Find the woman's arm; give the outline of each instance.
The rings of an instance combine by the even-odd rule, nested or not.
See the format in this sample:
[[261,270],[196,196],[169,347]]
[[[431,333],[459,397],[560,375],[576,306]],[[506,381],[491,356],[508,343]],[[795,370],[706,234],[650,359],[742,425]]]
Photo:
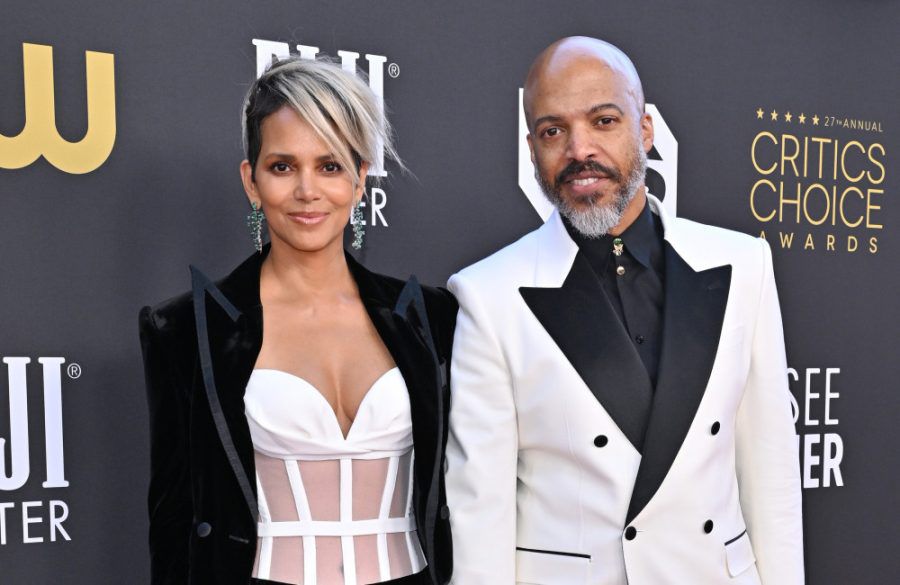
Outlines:
[[166,352],[168,348],[150,307],[144,307],[138,316],[150,420],[151,466],[148,505],[150,522],[149,541],[151,560],[151,581],[154,585],[169,584],[185,584],[188,580],[188,558],[192,508],[189,477],[189,446],[188,442],[189,400],[185,387],[178,382],[174,367]]

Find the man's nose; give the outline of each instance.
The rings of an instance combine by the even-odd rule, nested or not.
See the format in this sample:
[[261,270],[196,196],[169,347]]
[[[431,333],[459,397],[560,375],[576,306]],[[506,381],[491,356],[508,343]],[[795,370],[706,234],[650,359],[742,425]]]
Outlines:
[[595,136],[593,136],[589,129],[578,126],[573,126],[569,131],[566,154],[570,159],[582,161],[595,157],[598,153],[598,147]]

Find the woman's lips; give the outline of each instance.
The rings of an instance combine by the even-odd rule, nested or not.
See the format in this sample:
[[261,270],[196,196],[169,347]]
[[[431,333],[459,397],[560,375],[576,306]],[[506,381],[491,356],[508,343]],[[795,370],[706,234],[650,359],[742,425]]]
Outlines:
[[328,215],[326,212],[295,212],[287,214],[290,219],[296,223],[304,225],[315,225],[324,221]]

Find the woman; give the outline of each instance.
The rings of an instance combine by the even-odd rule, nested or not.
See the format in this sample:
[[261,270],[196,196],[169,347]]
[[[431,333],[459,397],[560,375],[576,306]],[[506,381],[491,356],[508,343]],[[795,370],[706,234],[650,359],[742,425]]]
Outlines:
[[[258,251],[217,284],[192,267],[192,292],[140,312],[140,326],[151,420],[150,542],[153,583],[341,583],[444,584],[450,579],[452,557],[449,524],[444,492],[443,456],[447,433],[449,356],[457,306],[450,293],[370,272],[344,252],[342,241],[352,210],[363,195],[366,173],[380,143],[392,155],[389,127],[366,83],[332,63],[291,58],[276,63],[249,88],[243,111],[246,158],[241,165],[242,182],[253,210],[249,219]],[[261,247],[260,211],[265,217],[271,244]]]

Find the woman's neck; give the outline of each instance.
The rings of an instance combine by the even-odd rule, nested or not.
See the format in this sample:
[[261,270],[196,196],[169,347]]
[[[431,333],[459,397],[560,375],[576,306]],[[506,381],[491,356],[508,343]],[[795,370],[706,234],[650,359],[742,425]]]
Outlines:
[[313,252],[300,251],[282,243],[274,242],[261,268],[261,300],[265,301],[294,300],[300,299],[311,301],[358,295],[341,246],[332,246]]

